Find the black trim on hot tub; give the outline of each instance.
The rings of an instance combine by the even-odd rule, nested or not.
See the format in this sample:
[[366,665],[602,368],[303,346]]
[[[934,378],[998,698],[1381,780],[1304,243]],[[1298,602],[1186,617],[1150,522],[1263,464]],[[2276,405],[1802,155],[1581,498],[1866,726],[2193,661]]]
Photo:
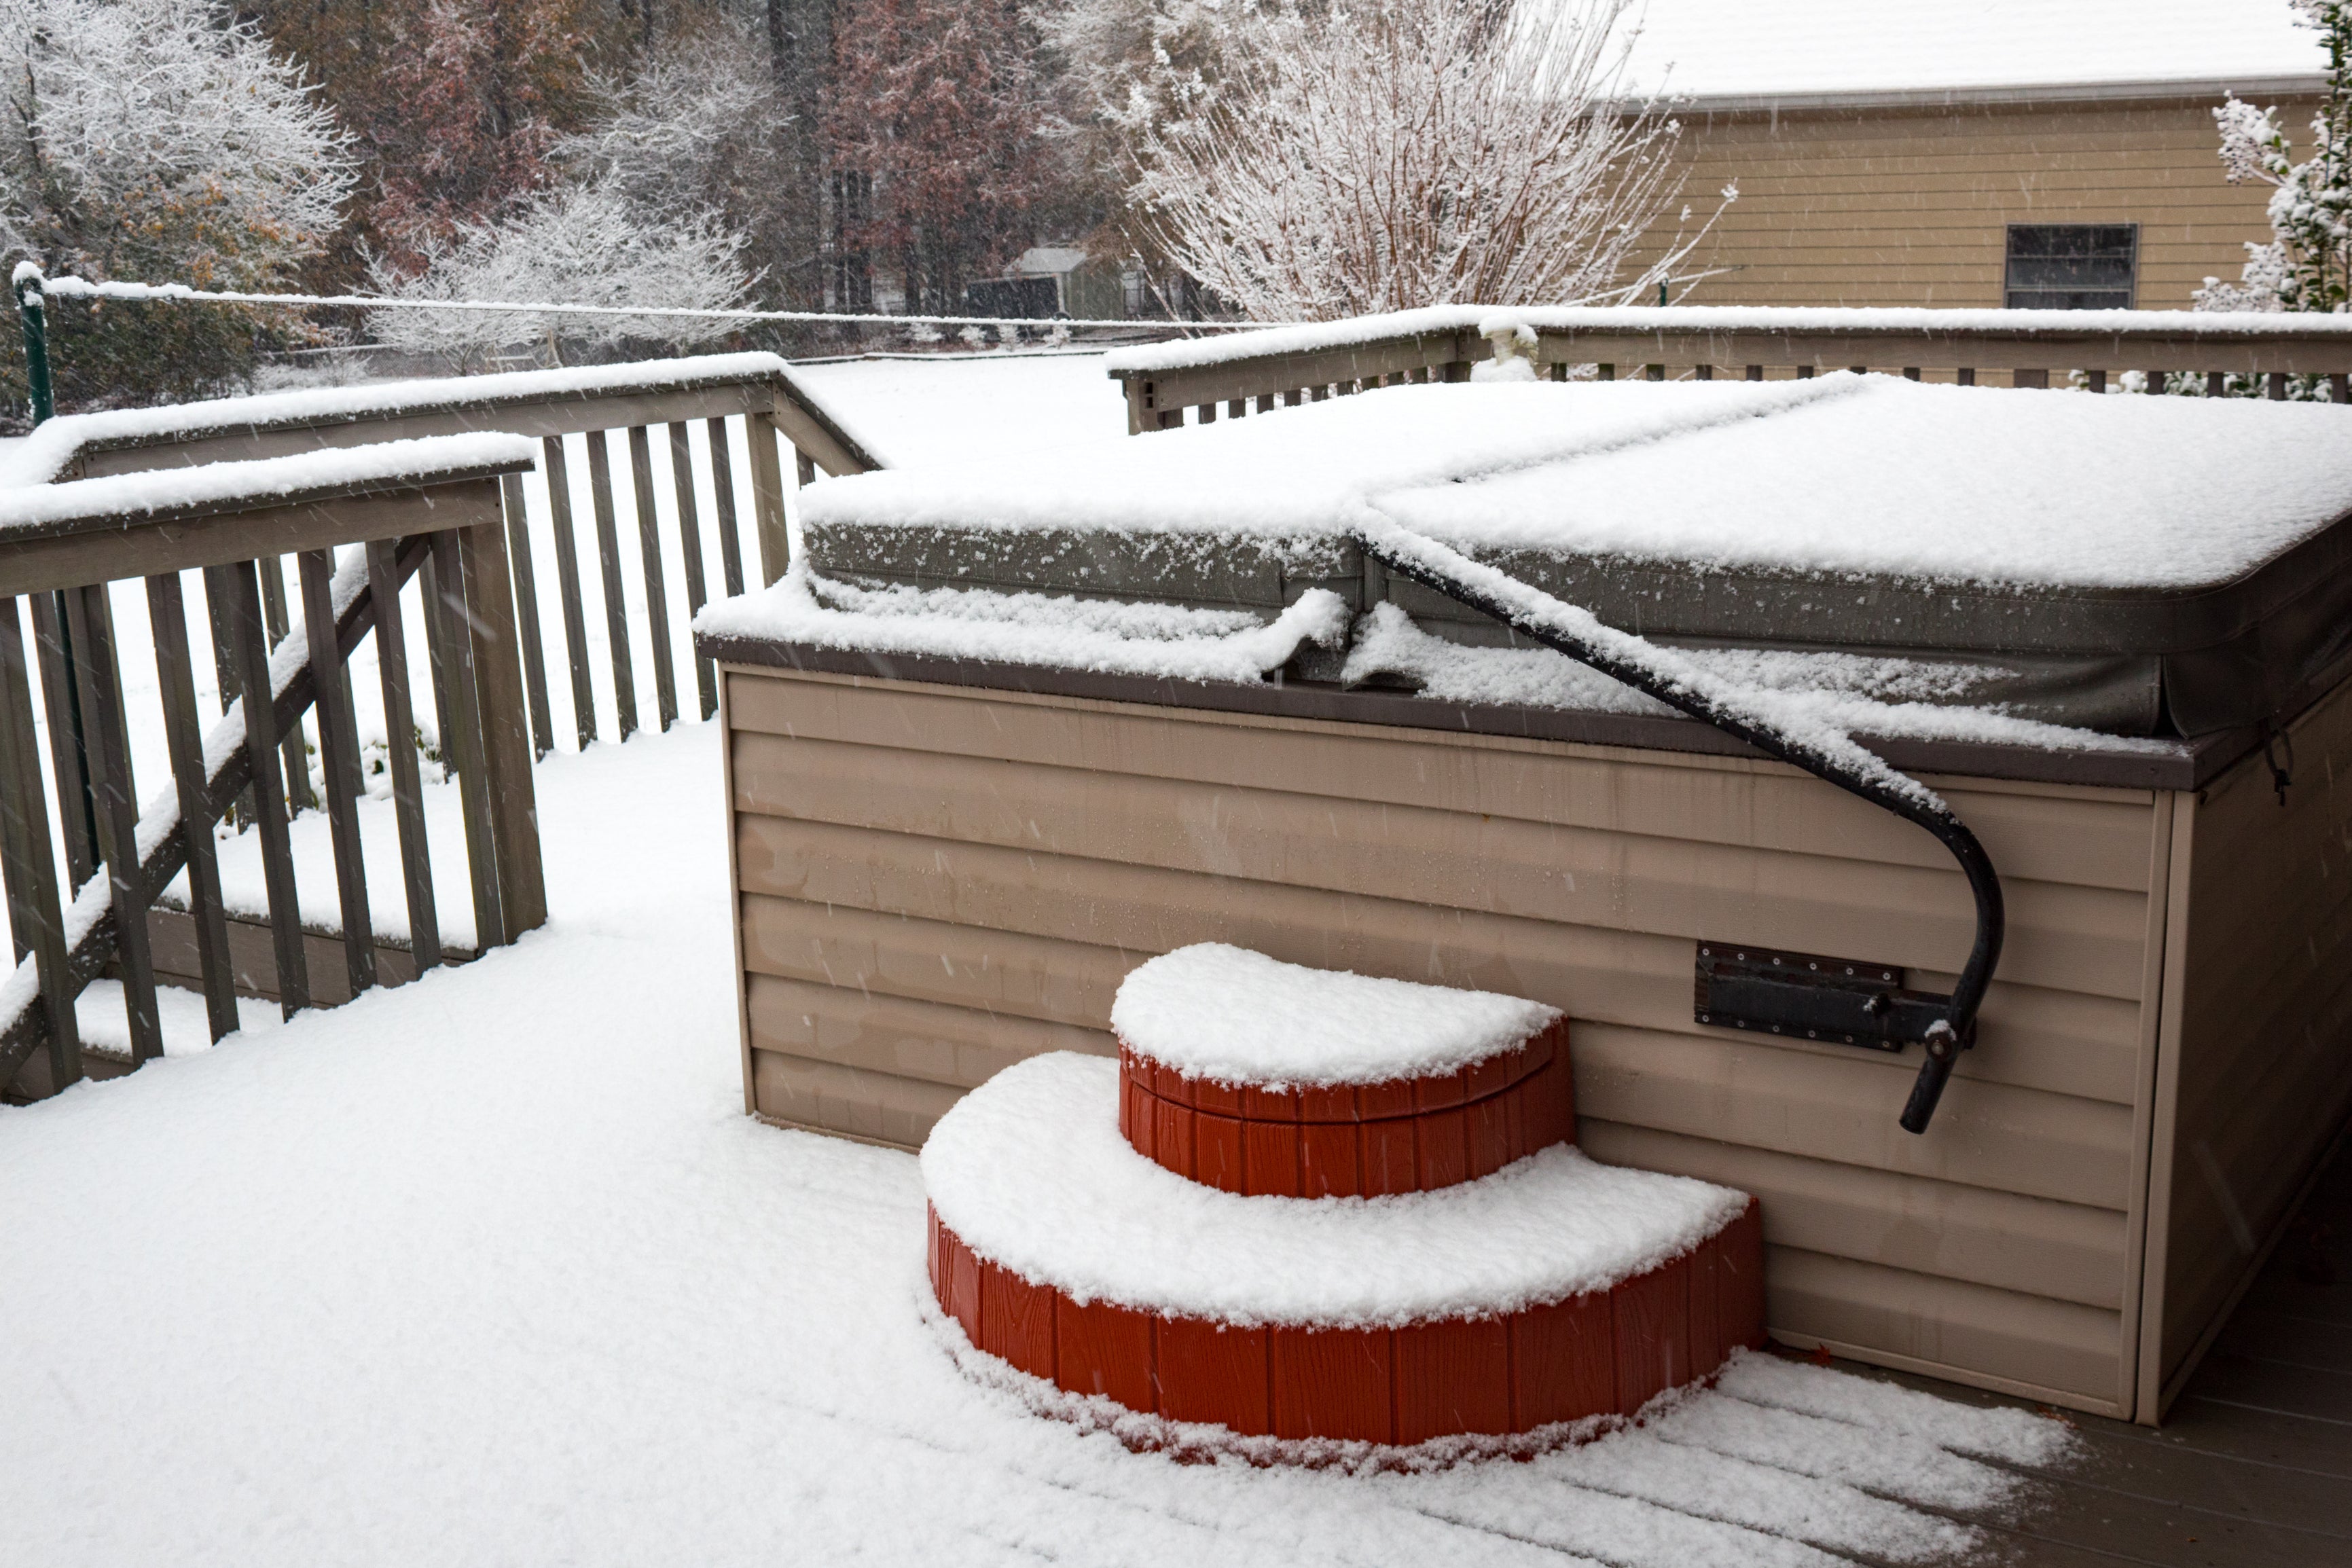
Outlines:
[[[1764,754],[1695,719],[1573,711],[1517,705],[1459,704],[1397,691],[1270,678],[1265,685],[1246,685],[1094,673],[1007,663],[835,649],[791,641],[697,632],[698,653],[734,664],[1131,704],[1463,733],[1608,747],[1763,758]],[[2260,732],[2251,725],[2178,743],[2165,752],[2059,751],[1996,743],[1856,736],[1892,767],[1909,772],[2089,787],[2180,790],[2199,789],[2260,747]]]

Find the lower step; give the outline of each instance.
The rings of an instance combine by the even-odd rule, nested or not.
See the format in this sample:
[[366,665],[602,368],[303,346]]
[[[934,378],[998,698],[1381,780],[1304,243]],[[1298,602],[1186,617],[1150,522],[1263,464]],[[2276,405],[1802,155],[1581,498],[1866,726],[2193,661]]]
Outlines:
[[1177,1421],[1213,1423],[1242,1435],[1410,1444],[1460,1435],[1513,1436],[1596,1416],[1631,1416],[1664,1390],[1711,1375],[1737,1346],[1763,1341],[1760,1213],[1751,1197],[1696,1181],[1599,1165],[1559,1145],[1483,1178],[1431,1191],[1364,1200],[1247,1197],[1200,1186],[1142,1156],[1119,1134],[1116,1063],[1058,1052],[1015,1064],[965,1097],[936,1127],[921,1158],[932,1214],[929,1268],[936,1299],[975,1346],[1055,1386]]

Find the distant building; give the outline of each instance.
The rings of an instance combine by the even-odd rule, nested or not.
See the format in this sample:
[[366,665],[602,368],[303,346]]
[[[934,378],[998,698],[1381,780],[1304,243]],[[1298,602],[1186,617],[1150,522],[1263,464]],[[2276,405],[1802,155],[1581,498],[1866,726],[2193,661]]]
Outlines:
[[1702,224],[1727,183],[1740,192],[1689,268],[1717,273],[1690,288],[1691,304],[2184,308],[2207,277],[2238,279],[2247,241],[2269,240],[2266,185],[2226,183],[2210,111],[2229,94],[2281,110],[2292,142],[2308,147],[2308,121],[2324,91],[2325,55],[2285,0],[1649,0],[1631,75],[1679,98],[1692,225]]

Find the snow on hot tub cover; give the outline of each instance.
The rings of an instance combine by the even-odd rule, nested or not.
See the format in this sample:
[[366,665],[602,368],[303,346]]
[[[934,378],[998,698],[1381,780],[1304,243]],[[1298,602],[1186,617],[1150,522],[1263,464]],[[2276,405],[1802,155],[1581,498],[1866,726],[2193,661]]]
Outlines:
[[1274,1088],[1365,1084],[1447,1074],[1516,1047],[1559,1019],[1557,1008],[1509,996],[1296,966],[1227,944],[1205,943],[1182,947],[1147,961],[1127,974],[1114,1000],[1109,1021],[1126,1044],[1186,1077]]
[[1478,553],[1527,549],[1675,564],[2078,590],[2176,590],[2230,582],[2315,535],[2352,507],[2352,413],[2324,404],[1963,388],[1843,372],[1785,382],[1480,383],[1401,387],[1245,420],[1073,447],[1054,468],[998,472],[897,470],[823,481],[802,497],[803,525],[1202,533],[1289,538],[1339,534],[1371,512]]

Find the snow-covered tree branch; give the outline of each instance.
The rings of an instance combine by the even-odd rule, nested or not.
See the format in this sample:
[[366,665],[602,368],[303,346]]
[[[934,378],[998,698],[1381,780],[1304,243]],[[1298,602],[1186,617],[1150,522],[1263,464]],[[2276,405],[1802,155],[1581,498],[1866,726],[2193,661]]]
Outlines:
[[1486,6],[1448,0],[1366,0],[1360,5],[1246,12],[1227,22],[1213,80],[1197,76],[1168,111],[1140,129],[1129,199],[1150,242],[1248,317],[1322,319],[1441,303],[1559,304],[1643,298],[1676,272],[1713,218],[1660,247],[1630,277],[1635,247],[1671,217],[1680,186],[1672,158],[1680,130],[1654,97],[1624,89],[1628,0],[1504,0]]
[[[745,239],[709,210],[655,217],[638,208],[608,179],[594,179],[535,195],[502,222],[466,227],[454,241],[428,246],[423,273],[404,277],[379,259],[372,281],[387,297],[410,299],[506,300],[616,307],[723,309],[742,307],[755,280],[739,259]],[[370,315],[371,334],[388,347],[447,355],[469,371],[497,353],[537,350],[548,361],[562,362],[565,348],[594,353],[632,342],[686,347],[720,338],[736,329],[729,321],[670,317],[587,317],[543,313],[383,310]]]
[[166,279],[229,289],[262,287],[320,250],[338,226],[355,177],[344,133],[311,94],[298,66],[276,57],[257,31],[203,0],[15,0],[0,9],[0,99],[9,123],[0,144],[0,247],[83,276]]
[[2322,32],[2330,60],[2328,96],[2311,123],[2311,155],[2298,164],[2274,108],[2261,110],[2231,96],[2214,114],[2220,134],[2220,155],[2231,183],[2262,182],[2274,188],[2267,208],[2274,236],[2269,243],[2249,243],[2242,278],[2233,285],[2210,277],[2194,297],[2200,309],[2238,310],[2344,311],[2352,301],[2352,0],[2293,0],[2304,24]]
[[[336,234],[356,178],[347,136],[314,95],[299,67],[277,56],[257,30],[206,0],[5,0],[0,16],[0,267],[29,256],[54,273],[252,291],[282,286]],[[257,338],[283,328],[229,308],[53,309],[50,326],[60,402],[80,407],[199,395],[240,380],[251,364]],[[13,404],[22,387],[22,360],[12,332],[0,335],[0,375]]]

